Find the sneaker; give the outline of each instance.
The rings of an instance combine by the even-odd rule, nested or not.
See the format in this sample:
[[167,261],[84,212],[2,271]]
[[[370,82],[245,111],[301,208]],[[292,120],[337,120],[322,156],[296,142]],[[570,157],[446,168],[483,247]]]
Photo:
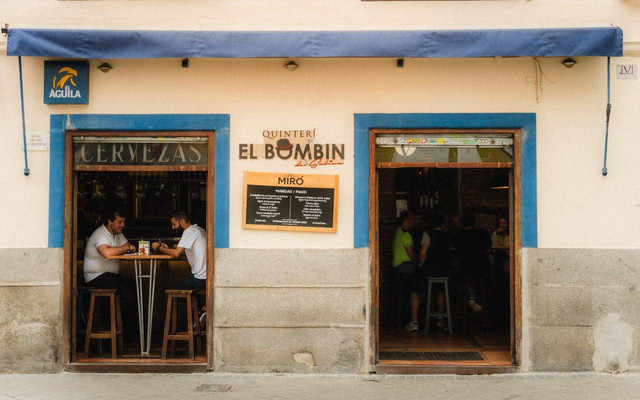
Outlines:
[[482,306],[479,305],[474,299],[470,299],[469,301],[469,305],[475,313],[476,312],[481,312],[482,310]]
[[419,329],[418,324],[417,322],[409,322],[405,327],[406,330],[409,331],[415,331]]

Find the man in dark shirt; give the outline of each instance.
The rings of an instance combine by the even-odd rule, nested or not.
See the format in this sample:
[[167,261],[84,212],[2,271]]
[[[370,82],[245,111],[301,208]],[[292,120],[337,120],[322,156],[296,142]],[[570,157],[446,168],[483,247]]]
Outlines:
[[458,236],[456,246],[460,264],[460,273],[463,277],[474,278],[484,278],[488,276],[489,266],[488,255],[491,248],[491,237],[485,229],[475,227],[476,222],[475,217],[471,214],[465,214],[462,218],[463,228]]
[[[434,213],[429,216],[427,229],[424,233],[421,241],[420,260],[427,277],[447,277],[451,278],[454,274],[453,268],[454,266],[453,257],[450,248],[451,242],[448,233],[443,230],[444,216],[440,213]],[[436,291],[436,305],[438,313],[444,313],[445,305],[445,291],[439,288]],[[450,292],[455,293],[453,279],[448,282]],[[442,318],[439,318],[437,326],[443,326]]]
[[424,233],[421,241],[420,262],[429,277],[452,277],[453,257],[450,250],[451,241],[448,233],[443,230],[442,226],[445,218],[440,213],[436,213],[429,216],[428,227]]
[[[475,217],[471,214],[465,214],[462,218],[462,222],[463,228],[458,235],[456,247],[459,260],[460,275],[465,278],[480,279],[487,278],[489,274],[489,260],[488,256],[492,243],[490,234],[484,229],[475,227],[476,222]],[[481,311],[482,307],[476,303],[474,286],[470,283],[469,288],[469,306],[475,311]]]

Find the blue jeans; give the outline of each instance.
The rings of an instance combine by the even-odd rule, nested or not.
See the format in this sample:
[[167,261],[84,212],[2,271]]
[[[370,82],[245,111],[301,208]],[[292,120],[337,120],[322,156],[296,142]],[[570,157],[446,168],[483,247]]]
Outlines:
[[196,278],[192,273],[189,276],[177,284],[176,289],[182,290],[195,289],[202,289],[206,288],[206,279],[200,279]]

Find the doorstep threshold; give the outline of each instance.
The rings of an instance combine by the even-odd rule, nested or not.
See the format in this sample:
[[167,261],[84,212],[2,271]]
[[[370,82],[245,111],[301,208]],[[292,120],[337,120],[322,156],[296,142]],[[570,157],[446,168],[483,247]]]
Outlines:
[[139,363],[141,362],[131,362],[123,361],[121,362],[74,362],[69,364],[64,370],[68,372],[89,373],[202,373],[207,372],[207,364],[198,362],[170,362],[164,361]]
[[460,375],[481,375],[504,374],[519,373],[519,368],[514,365],[503,366],[487,365],[457,364],[443,362],[443,363],[416,364],[414,363],[400,363],[396,362],[392,364],[388,363],[377,363],[375,368],[376,374],[386,374],[391,375],[395,374],[414,375],[441,375],[445,374]]

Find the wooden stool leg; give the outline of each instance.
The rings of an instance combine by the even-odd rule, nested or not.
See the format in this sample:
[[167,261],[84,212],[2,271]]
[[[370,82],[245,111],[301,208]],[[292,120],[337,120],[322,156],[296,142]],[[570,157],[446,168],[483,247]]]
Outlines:
[[90,300],[89,312],[89,316],[87,325],[87,329],[85,337],[84,357],[87,358],[89,357],[89,353],[90,339],[92,331],[93,321],[93,317],[95,305],[95,297],[92,293]]
[[190,295],[186,297],[187,307],[187,321],[188,343],[189,359],[194,361],[194,331],[193,327],[192,304],[192,296]]
[[116,308],[116,315],[117,327],[116,332],[119,330],[118,344],[120,353],[122,354],[124,353],[123,338],[123,329],[121,310],[120,296],[117,293],[115,298]]
[[[104,301],[105,296],[101,295],[96,295],[96,308],[94,320],[94,326],[97,321],[97,330],[101,332],[105,331],[104,324],[104,320],[102,314],[103,308],[106,306]],[[99,339],[97,342],[98,354],[102,356],[104,354],[103,349],[103,340]]]
[[[178,300],[176,297],[172,297],[172,312],[171,329],[170,333],[172,334],[176,334],[177,332],[177,318]],[[175,356],[176,342],[177,341],[173,340],[171,342],[171,352],[172,356]]]
[[113,293],[109,294],[110,318],[111,345],[111,351],[113,359],[117,358],[117,335],[116,322],[115,301],[115,297]]
[[432,282],[430,279],[428,282],[427,299],[427,303],[426,307],[427,311],[426,312],[425,331],[428,335],[429,330],[431,309],[431,298]]
[[194,293],[192,296],[192,310],[193,318],[195,322],[195,326],[194,331],[196,336],[197,352],[198,354],[202,354],[202,340],[201,336],[200,323],[198,313],[198,305],[197,296],[194,291]]
[[166,359],[167,353],[168,336],[169,332],[169,326],[171,322],[172,302],[172,296],[170,293],[167,298],[167,302],[166,311],[164,331],[163,339],[162,352],[161,356],[163,360]]

